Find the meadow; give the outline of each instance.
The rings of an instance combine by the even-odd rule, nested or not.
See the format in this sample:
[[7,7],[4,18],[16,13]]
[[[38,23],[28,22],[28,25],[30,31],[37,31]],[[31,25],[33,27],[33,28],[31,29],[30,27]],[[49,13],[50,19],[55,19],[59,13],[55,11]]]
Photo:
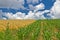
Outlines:
[[[8,22],[7,22],[7,25],[6,22],[4,21],[6,25],[6,28],[4,26],[5,30],[2,31],[0,31],[0,40],[60,40],[60,19],[49,19],[49,20],[47,19],[46,20],[33,20],[33,21],[30,21],[31,23],[28,24],[27,22],[27,25],[23,25],[22,27],[20,26],[20,27],[17,27],[17,29],[15,28],[15,29],[13,29],[12,30],[10,29],[10,23],[12,23],[12,21],[9,22],[9,20],[7,20]],[[2,25],[1,23],[0,25]],[[17,22],[17,21],[14,21]],[[24,24],[24,21],[23,24]],[[26,21],[26,20],[25,21]],[[1,21],[2,22],[2,21]],[[29,21],[28,21],[29,22]],[[20,23],[20,22],[19,23]],[[25,23],[26,23],[26,22]],[[4,24],[4,23],[3,23]],[[18,24],[17,24],[18,25]],[[22,24],[21,25],[22,25]],[[13,28],[14,28],[14,27]]]

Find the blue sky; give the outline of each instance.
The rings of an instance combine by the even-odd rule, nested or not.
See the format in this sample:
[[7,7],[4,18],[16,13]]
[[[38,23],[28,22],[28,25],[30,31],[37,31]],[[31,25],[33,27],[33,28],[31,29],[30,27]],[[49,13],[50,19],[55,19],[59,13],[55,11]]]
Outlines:
[[[29,17],[27,19],[30,18],[30,19],[37,19],[37,18],[40,19],[41,16],[44,16],[44,17],[42,17],[43,20],[44,18],[51,18],[51,16],[53,16],[52,13],[49,11],[52,10],[53,8],[52,8],[54,6],[54,4],[56,2],[56,0],[0,0],[0,10],[2,15],[5,17],[7,17],[8,19],[11,19],[11,18],[8,17],[8,13],[11,16],[11,15],[15,15],[16,16],[15,14],[17,14],[18,13],[17,17],[12,17],[12,19],[15,19],[16,18],[16,19],[24,19],[24,16]],[[30,14],[32,15],[32,18],[28,16],[30,12]],[[37,16],[33,16],[33,15],[35,15],[35,13],[36,13],[36,15],[39,14],[38,18]],[[37,6],[40,5],[40,8],[38,8]],[[20,17],[22,14],[23,18]],[[40,15],[40,13],[42,13],[42,15]],[[36,9],[38,10],[36,11]],[[35,10],[36,12],[34,12]],[[45,11],[47,11],[46,13]],[[45,12],[44,14],[43,12]],[[18,15],[20,15],[19,17]],[[3,17],[0,17],[3,18]],[[57,4],[57,3],[56,3]],[[51,8],[52,8],[52,9]],[[33,13],[33,14],[32,13]],[[3,14],[4,14],[4,15]],[[24,15],[24,16],[23,15]],[[26,16],[27,15],[27,16]],[[18,18],[17,18],[18,17]]]

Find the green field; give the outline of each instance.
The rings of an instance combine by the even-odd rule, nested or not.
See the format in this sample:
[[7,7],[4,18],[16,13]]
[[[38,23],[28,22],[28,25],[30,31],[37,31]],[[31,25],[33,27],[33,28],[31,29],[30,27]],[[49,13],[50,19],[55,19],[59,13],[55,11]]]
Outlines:
[[0,40],[60,40],[60,19],[55,19],[53,20],[51,19],[47,20],[37,20],[34,22],[28,25],[23,27],[16,30],[10,30],[9,27],[9,22],[7,25],[7,29],[5,31],[1,31],[0,34]]

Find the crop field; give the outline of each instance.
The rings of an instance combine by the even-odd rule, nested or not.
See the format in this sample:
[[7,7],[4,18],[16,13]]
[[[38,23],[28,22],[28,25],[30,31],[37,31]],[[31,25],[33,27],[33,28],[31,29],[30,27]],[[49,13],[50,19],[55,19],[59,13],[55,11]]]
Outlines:
[[[50,19],[49,21],[47,18],[46,20],[31,20],[31,21],[27,21],[26,20],[22,22],[22,24],[20,25],[20,22],[19,22],[20,20],[17,21],[15,20],[15,21],[9,21],[8,19],[7,22],[6,21],[3,21],[3,22],[5,22],[5,23],[0,24],[2,28],[2,24],[6,24],[4,28],[6,27],[6,29],[4,31],[0,31],[0,40],[60,40],[60,19]],[[15,25],[17,25],[18,28],[17,29],[14,29],[12,30],[10,29],[10,25],[14,25],[13,22],[15,23],[16,22],[17,22]],[[28,25],[23,25],[23,26],[21,26],[23,24],[27,23]],[[12,28],[15,28],[12,26]],[[16,24],[19,23],[19,24]],[[1,21],[2,22],[2,21]],[[26,22],[25,21],[26,21]],[[24,22],[25,22],[25,23]],[[19,25],[20,25],[20,26]]]
[[24,27],[25,25],[29,25],[29,24],[34,22],[36,20],[0,20],[0,31],[6,30],[7,25],[8,23],[9,29],[17,29],[21,27]]

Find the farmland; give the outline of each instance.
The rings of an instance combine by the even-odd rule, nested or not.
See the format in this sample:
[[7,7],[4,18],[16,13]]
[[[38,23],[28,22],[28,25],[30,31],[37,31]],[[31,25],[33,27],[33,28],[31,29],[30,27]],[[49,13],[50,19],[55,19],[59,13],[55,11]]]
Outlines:
[[[50,19],[50,20],[33,20],[28,23],[26,22],[25,23],[27,23],[28,25],[24,25],[21,27],[22,24],[24,24],[24,22],[22,22],[22,24],[20,25],[20,27],[18,27],[18,29],[14,29],[14,30],[12,30],[10,29],[10,25],[13,25],[9,23],[12,23],[12,21],[9,22],[9,20],[7,20],[8,21],[7,23],[4,20],[5,24],[8,24],[6,25],[6,30],[3,31],[0,31],[0,40],[60,40],[60,19],[54,19],[54,20],[53,19]],[[0,24],[1,25],[4,24],[4,23]],[[16,22],[19,22],[20,23],[19,21],[16,21]],[[13,21],[14,23],[15,21]],[[12,27],[13,29],[14,27]],[[19,26],[18,24],[17,25]],[[26,21],[26,20],[25,20]],[[2,22],[2,21],[1,21]],[[31,22],[31,23],[30,22]],[[16,25],[16,24],[15,24]]]
[[21,27],[25,27],[24,26],[34,22],[36,20],[0,20],[0,32],[2,30],[6,30],[7,23],[10,29],[17,29]]

